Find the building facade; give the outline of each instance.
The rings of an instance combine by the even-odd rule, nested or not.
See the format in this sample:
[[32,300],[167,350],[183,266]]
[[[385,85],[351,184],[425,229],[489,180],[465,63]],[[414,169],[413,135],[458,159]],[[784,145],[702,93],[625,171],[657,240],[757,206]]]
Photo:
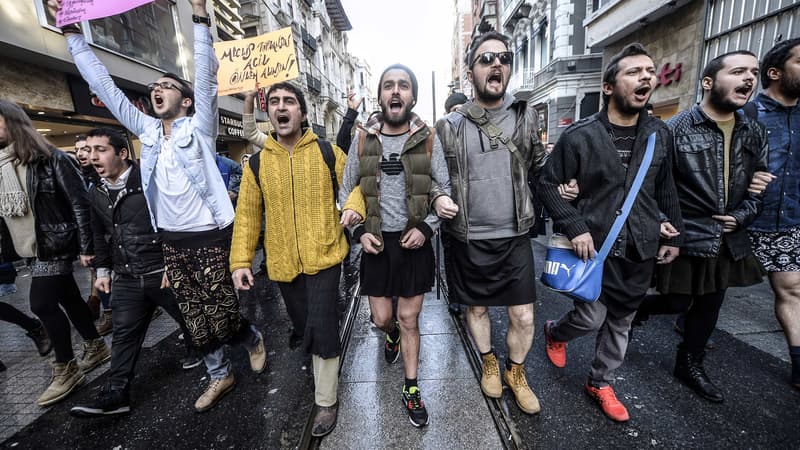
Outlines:
[[[335,139],[347,108],[347,91],[355,89],[365,100],[362,107],[363,121],[377,102],[369,89],[371,72],[368,66],[348,52],[346,31],[352,27],[339,0],[240,0],[241,6],[242,26],[245,36],[249,37],[286,27],[292,27],[300,74],[300,78],[296,80],[304,92],[308,105],[308,120],[316,134],[331,141]],[[260,127],[265,130],[268,125],[261,123]],[[257,118],[263,121],[267,118],[262,115]]]
[[539,112],[540,138],[545,142],[555,142],[564,129],[576,121],[599,111],[602,55],[586,45],[583,21],[591,9],[591,4],[585,0],[506,0],[501,16],[503,31],[511,37],[511,50],[514,54],[514,66],[509,87],[512,92],[528,98]]
[[599,2],[584,23],[586,27],[587,45],[602,48],[604,65],[611,56],[630,43],[638,42],[645,46],[653,58],[657,68],[658,85],[650,100],[654,107],[654,114],[664,120],[693,105],[697,100],[699,74],[702,69],[701,56],[706,0],[680,0],[667,2],[652,0],[621,0],[616,2]]
[[463,92],[468,98],[472,97],[472,87],[467,78],[467,68],[464,59],[472,38],[474,27],[471,0],[454,0],[453,5],[454,19],[454,25],[453,36],[451,44],[451,74],[450,93],[457,92]]
[[[63,36],[46,10],[46,0],[10,0],[3,3],[3,12],[0,16],[0,98],[16,102],[29,114],[38,130],[53,144],[61,148],[73,147],[75,136],[98,126],[110,126],[127,133],[92,93],[78,73],[66,48]],[[145,86],[166,72],[173,72],[189,80],[193,79],[191,7],[187,2],[156,1],[120,15],[81,23],[83,32],[100,59],[132,102],[144,112],[150,112],[149,93]],[[235,126],[241,119],[242,101],[233,97],[220,97],[220,128],[231,134],[222,135],[217,145],[245,151],[240,129]],[[140,146],[137,137],[128,134],[132,151],[138,156]],[[222,122],[226,116],[232,124],[225,126]]]

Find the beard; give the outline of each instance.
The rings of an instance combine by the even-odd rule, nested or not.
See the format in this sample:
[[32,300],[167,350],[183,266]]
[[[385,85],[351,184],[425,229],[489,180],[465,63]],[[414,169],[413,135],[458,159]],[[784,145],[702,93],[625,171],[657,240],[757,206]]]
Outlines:
[[788,76],[788,73],[784,72],[784,76],[782,78],[780,82],[780,91],[785,95],[790,98],[796,99],[800,97],[800,77],[792,77]]
[[410,121],[411,115],[411,109],[413,108],[413,104],[405,105],[402,110],[400,114],[396,117],[392,117],[392,113],[390,112],[387,104],[381,103],[381,114],[383,118],[384,122],[394,127],[402,126]]
[[709,102],[718,110],[726,112],[734,112],[743,106],[743,104],[740,105],[726,97],[726,92],[717,85],[713,85],[709,93]]
[[177,118],[181,111],[181,106],[180,102],[177,102],[160,114],[156,114],[158,118],[163,119],[168,119],[166,120]]
[[627,116],[632,116],[640,113],[644,109],[646,102],[640,107],[633,104],[629,99],[629,98],[617,90],[614,90],[611,95],[611,100],[617,108],[620,113]]
[[488,81],[484,80],[484,83],[475,83],[475,97],[480,100],[484,102],[490,103],[499,100],[503,99],[505,95],[507,87],[507,81],[503,86],[499,93],[489,92],[486,88]]

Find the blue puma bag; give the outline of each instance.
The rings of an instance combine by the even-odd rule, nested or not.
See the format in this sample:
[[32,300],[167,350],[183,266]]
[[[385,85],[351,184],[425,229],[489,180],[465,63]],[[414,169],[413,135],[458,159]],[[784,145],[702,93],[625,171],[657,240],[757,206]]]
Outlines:
[[554,235],[547,250],[544,265],[544,269],[540,279],[546,287],[565,294],[575,300],[586,302],[595,302],[602,292],[603,265],[612,247],[626,220],[652,161],[656,136],[653,132],[649,137],[644,158],[629,192],[623,204],[621,213],[616,219],[600,251],[596,253],[595,258],[585,262],[574,253],[568,239],[562,235]]

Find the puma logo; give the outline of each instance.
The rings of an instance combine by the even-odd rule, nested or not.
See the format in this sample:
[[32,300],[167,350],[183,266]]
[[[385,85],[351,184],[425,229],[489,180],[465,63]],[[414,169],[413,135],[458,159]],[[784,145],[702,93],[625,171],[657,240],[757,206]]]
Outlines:
[[559,270],[563,270],[566,271],[568,278],[571,274],[571,271],[575,268],[576,264],[574,264],[571,266],[567,266],[566,264],[553,261],[545,261],[544,272],[550,275],[554,276],[558,275]]

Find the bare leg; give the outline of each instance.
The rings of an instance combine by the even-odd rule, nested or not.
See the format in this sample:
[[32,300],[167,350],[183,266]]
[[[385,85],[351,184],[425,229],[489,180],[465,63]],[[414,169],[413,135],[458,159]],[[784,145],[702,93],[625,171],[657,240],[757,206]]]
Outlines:
[[509,352],[509,356],[512,361],[519,364],[524,364],[525,359],[533,343],[534,331],[534,307],[532,302],[528,304],[508,306],[509,326],[507,336],[507,344]]
[[466,316],[468,326],[473,339],[480,353],[488,353],[491,349],[491,323],[487,307],[477,306],[468,306]]
[[395,328],[394,323],[392,320],[392,299],[389,297],[374,297],[370,296],[369,299],[370,310],[373,324],[385,332],[390,332]]
[[411,298],[401,297],[398,298],[398,307],[397,314],[401,332],[400,335],[400,346],[403,359],[405,377],[408,379],[417,379],[417,374],[419,361],[420,339],[418,320],[422,305],[423,295],[419,295]]
[[800,272],[771,272],[769,275],[769,280],[775,294],[775,313],[778,321],[782,327],[789,346],[800,346]]

